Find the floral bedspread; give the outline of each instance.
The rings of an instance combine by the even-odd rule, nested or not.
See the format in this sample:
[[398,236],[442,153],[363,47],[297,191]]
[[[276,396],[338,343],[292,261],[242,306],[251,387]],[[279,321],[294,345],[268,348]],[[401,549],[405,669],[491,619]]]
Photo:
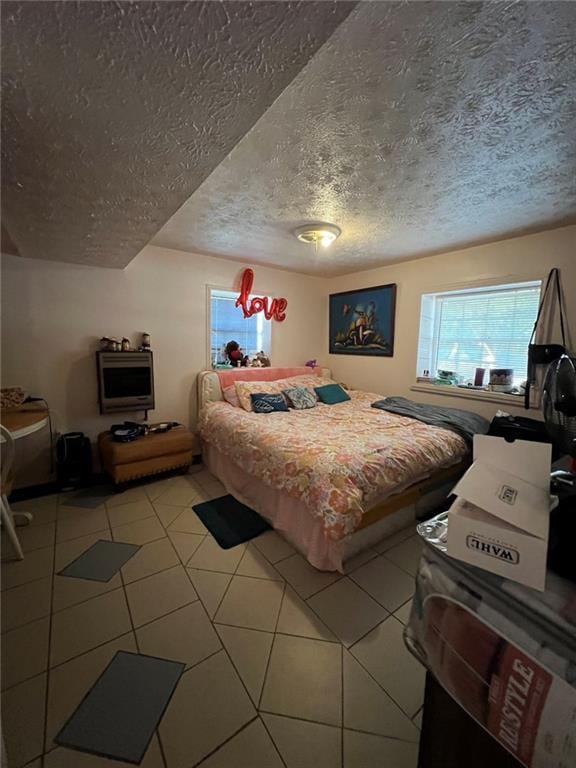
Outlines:
[[222,402],[207,403],[200,416],[200,431],[203,439],[212,444],[237,465],[269,486],[282,490],[303,502],[314,516],[321,519],[328,537],[338,540],[353,532],[358,526],[364,513],[376,499],[427,476],[438,469],[457,463],[466,455],[467,448],[463,439],[451,431],[426,425],[415,420],[384,412],[369,406],[382,396],[353,390],[350,401],[330,406],[321,404],[309,410],[255,414]]

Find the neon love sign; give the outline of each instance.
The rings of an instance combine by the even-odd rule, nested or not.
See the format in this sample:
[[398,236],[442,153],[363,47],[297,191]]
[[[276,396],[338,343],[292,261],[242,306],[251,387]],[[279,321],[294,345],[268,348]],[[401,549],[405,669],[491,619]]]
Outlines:
[[242,275],[241,288],[239,296],[235,303],[236,307],[242,307],[244,317],[248,318],[260,312],[263,312],[267,320],[273,319],[279,322],[285,321],[286,316],[285,311],[289,302],[284,298],[273,298],[269,304],[268,297],[250,297],[251,292],[254,280],[254,274],[252,269],[246,268]]

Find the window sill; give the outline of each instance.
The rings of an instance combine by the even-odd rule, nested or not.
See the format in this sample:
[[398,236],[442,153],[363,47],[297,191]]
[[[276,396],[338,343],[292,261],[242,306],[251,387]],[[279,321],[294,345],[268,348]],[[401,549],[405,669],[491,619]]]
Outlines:
[[[515,395],[482,390],[465,389],[457,386],[426,384],[424,383],[416,383],[410,387],[411,391],[423,392],[446,396],[487,402],[524,408],[524,397],[521,395]],[[535,409],[532,405],[530,409]]]

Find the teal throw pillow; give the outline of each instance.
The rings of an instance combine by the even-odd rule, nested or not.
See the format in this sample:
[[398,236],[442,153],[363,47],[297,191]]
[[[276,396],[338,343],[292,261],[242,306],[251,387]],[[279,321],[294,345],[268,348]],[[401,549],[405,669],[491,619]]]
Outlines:
[[350,397],[340,384],[335,383],[315,388],[315,391],[322,403],[331,405],[347,401],[351,399]]

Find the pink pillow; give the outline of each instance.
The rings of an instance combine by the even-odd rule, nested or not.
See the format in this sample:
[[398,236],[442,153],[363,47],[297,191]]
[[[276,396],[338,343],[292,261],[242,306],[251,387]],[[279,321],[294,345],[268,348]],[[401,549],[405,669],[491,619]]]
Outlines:
[[236,391],[235,385],[232,385],[223,389],[222,391],[224,399],[230,404],[235,407],[242,407]]

